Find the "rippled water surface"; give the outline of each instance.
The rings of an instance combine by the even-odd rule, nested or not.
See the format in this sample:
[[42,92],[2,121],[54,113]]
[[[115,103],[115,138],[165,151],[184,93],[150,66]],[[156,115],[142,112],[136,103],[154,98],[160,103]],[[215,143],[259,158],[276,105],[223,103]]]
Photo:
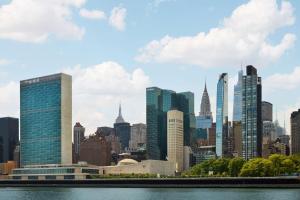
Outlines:
[[300,189],[208,189],[204,188],[198,189],[172,189],[130,188],[0,188],[0,200],[68,200],[66,199],[75,200],[123,200],[121,199],[136,200],[189,200],[300,200]]

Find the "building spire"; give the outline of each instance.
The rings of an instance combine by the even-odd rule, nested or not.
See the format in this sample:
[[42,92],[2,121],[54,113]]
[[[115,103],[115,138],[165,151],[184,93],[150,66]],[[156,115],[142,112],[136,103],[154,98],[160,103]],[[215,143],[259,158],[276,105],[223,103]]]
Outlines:
[[119,112],[118,116],[115,121],[115,123],[124,123],[125,122],[122,116],[121,102],[120,104],[119,102]]
[[205,81],[205,85],[201,101],[200,111],[199,115],[202,116],[212,116],[211,109],[210,101],[209,96],[207,90],[206,79]]

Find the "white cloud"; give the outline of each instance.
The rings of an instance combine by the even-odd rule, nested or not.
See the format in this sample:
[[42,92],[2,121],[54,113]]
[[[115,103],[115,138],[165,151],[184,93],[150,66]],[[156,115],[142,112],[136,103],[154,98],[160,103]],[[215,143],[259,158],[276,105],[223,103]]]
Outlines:
[[72,18],[72,11],[81,7],[85,2],[85,0],[13,0],[8,4],[2,5],[0,8],[0,38],[5,39],[9,39],[24,42],[30,42],[37,43],[45,41],[49,36],[53,35],[58,38],[73,39],[81,39],[84,34],[84,29],[75,24]]
[[141,62],[148,62],[152,61],[162,63],[180,63],[196,65],[204,67],[229,66],[239,66],[241,62],[252,63],[258,65],[263,65],[274,61],[284,54],[295,43],[296,36],[288,32],[279,43],[274,45],[269,43],[269,36],[282,27],[293,25],[295,20],[291,3],[286,1],[282,1],[279,7],[276,0],[251,0],[251,1],[236,8],[232,13],[230,17],[224,19],[222,24],[218,27],[210,29],[209,33],[201,32],[194,36],[176,37],[166,36],[159,40],[153,40],[140,50],[140,54],[135,59]]
[[109,24],[114,27],[118,30],[121,31],[125,30],[126,24],[125,20],[127,13],[127,9],[120,6],[117,7],[114,7],[111,12],[111,14],[109,20]]
[[130,123],[137,122],[145,122],[145,89],[150,83],[149,77],[144,74],[143,70],[139,69],[139,68],[130,73],[125,70],[124,67],[114,62],[104,62],[104,63],[85,68],[77,66],[63,70],[67,73],[73,75],[73,120],[81,122],[87,129],[87,134],[91,134],[100,126],[112,126],[115,118],[117,118],[119,102],[122,102],[123,114],[124,119]]
[[300,74],[300,67],[295,67],[293,71],[290,73],[284,73],[286,74],[281,73],[277,73],[270,76],[263,80],[263,83],[264,91],[269,94],[280,91],[285,90],[290,91],[300,87],[300,78],[299,80]]
[[95,19],[99,20],[106,19],[106,15],[103,11],[99,10],[88,10],[84,8],[80,9],[80,16],[84,17],[85,18],[91,19]]
[[6,65],[10,63],[10,61],[6,59],[0,59],[0,67],[2,65]]

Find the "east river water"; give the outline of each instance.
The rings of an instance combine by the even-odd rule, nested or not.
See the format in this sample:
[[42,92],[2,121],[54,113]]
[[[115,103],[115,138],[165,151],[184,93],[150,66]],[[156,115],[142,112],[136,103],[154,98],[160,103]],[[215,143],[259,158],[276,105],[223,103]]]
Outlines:
[[148,188],[0,188],[0,200],[300,200],[300,189],[215,189],[211,188],[209,189],[205,188],[185,189],[180,189],[176,188],[172,189],[160,188],[162,189],[152,188],[154,189]]

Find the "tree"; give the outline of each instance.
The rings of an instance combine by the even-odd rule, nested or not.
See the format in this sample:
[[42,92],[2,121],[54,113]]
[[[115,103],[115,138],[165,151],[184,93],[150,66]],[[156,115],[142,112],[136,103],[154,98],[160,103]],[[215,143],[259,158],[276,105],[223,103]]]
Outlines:
[[281,166],[282,164],[281,170],[281,174],[283,174],[287,173],[289,175],[293,174],[292,173],[297,171],[295,163],[291,160],[293,159],[287,158],[286,159],[282,161]]
[[229,159],[223,158],[218,159],[214,160],[214,161],[211,166],[212,170],[215,173],[213,174],[220,175],[227,175],[228,173],[228,169]]
[[240,176],[245,177],[261,177],[272,176],[274,175],[274,171],[273,164],[270,160],[262,158],[256,158],[250,160],[246,163],[243,166],[241,170]]
[[274,176],[279,176],[282,172],[283,171],[282,168],[282,163],[287,157],[283,155],[277,154],[272,154],[274,155],[270,155],[268,159],[273,163],[274,171]]
[[228,168],[230,176],[235,177],[237,177],[239,175],[242,168],[245,162],[245,160],[243,158],[239,157],[235,158],[234,158],[229,161]]

